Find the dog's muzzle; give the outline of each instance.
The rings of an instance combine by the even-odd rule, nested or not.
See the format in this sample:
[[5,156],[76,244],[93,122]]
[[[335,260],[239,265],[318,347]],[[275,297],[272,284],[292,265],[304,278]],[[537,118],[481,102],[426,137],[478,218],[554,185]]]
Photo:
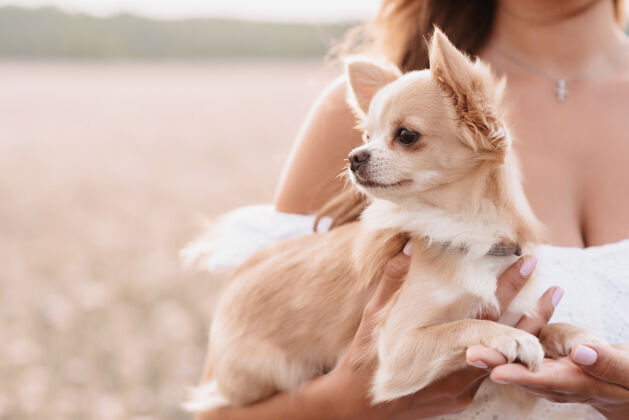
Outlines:
[[357,150],[350,153],[348,157],[350,164],[350,168],[352,172],[357,172],[367,164],[371,156],[371,154],[366,150]]

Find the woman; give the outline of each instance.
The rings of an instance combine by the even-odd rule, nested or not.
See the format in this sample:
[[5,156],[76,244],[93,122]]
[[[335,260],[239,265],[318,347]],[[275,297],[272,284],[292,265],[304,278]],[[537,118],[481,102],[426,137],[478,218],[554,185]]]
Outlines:
[[[629,342],[626,314],[618,295],[629,294],[629,286],[613,272],[629,255],[629,236],[629,182],[629,142],[626,137],[629,125],[625,117],[629,102],[629,43],[618,22],[624,11],[620,0],[567,0],[559,2],[540,0],[479,0],[460,2],[453,0],[384,0],[375,22],[371,50],[386,56],[406,71],[427,67],[425,40],[435,24],[442,28],[457,47],[490,63],[497,73],[507,76],[506,106],[510,109],[510,126],[521,162],[526,193],[536,214],[547,227],[550,246],[542,247],[540,261],[554,261],[554,268],[541,275],[543,281],[557,281],[572,269],[575,274],[598,268],[606,283],[597,288],[590,284],[566,283],[565,288],[575,301],[600,298],[609,302],[591,301],[561,315],[567,320],[586,325],[615,342]],[[347,358],[332,372],[307,384],[295,397],[282,394],[245,409],[225,409],[201,415],[201,419],[224,418],[423,418],[465,409],[492,366],[491,380],[516,384],[549,401],[587,403],[591,408],[566,414],[568,419],[599,413],[611,419],[629,419],[629,347],[577,346],[567,360],[546,360],[540,372],[533,375],[517,364],[506,364],[501,355],[483,347],[468,349],[468,363],[474,367],[445,379],[414,395],[381,407],[370,408],[366,391],[371,366],[362,366],[358,357],[369,336],[368,322],[363,322]],[[355,120],[345,102],[345,82],[340,78],[322,94],[304,125],[277,192],[276,209],[282,212],[308,214],[320,211],[325,203],[342,191],[342,181],[338,179],[348,152],[361,143],[360,133],[354,129]],[[401,254],[392,260],[380,287],[366,311],[366,319],[383,304],[399,284],[408,258]],[[534,257],[519,261],[501,279],[498,294],[505,308],[521,280],[526,278],[535,266]],[[534,333],[551,315],[563,291],[552,287],[540,299],[545,315],[538,319],[523,319],[519,326]],[[323,209],[324,214],[335,216],[339,223],[358,214],[362,203],[342,195]],[[555,406],[548,406],[534,418],[560,418],[551,413]],[[601,320],[601,310],[622,321],[607,327],[608,320]],[[506,414],[494,407],[480,417]]]

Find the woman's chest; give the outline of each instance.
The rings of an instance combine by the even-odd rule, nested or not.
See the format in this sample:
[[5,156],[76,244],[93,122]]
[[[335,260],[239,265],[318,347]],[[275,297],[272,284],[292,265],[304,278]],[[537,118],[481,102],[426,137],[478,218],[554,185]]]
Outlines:
[[620,97],[608,91],[609,97],[605,97],[601,91],[593,91],[589,97],[583,91],[578,98],[568,98],[561,104],[549,92],[521,92],[516,103],[511,104],[510,126],[515,140],[515,146],[521,161],[525,191],[536,214],[547,228],[549,241],[554,244],[570,246],[597,245],[616,241],[629,237],[629,118],[623,110],[629,108],[629,96]]

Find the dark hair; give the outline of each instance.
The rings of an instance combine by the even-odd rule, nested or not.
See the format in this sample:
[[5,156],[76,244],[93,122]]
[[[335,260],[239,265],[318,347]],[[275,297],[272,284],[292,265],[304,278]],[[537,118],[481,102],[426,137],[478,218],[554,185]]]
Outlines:
[[[470,56],[476,55],[485,44],[492,30],[498,0],[382,0],[378,13],[374,20],[358,27],[349,32],[342,51],[346,53],[352,51],[369,52],[383,56],[395,63],[404,71],[428,68],[428,54],[426,40],[430,38],[435,26],[439,27],[456,47]],[[613,0],[617,22],[622,26],[624,17],[624,0]],[[583,6],[557,18],[561,19],[580,14],[600,0],[592,0]]]

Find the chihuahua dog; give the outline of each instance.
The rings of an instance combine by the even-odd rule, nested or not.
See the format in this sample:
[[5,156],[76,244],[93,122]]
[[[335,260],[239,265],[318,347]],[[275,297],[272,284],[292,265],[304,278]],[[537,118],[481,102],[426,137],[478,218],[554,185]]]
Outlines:
[[496,297],[497,277],[523,253],[532,253],[539,240],[539,224],[529,206],[521,186],[518,167],[500,105],[504,82],[496,79],[486,65],[459,52],[437,28],[429,44],[430,68],[403,74],[394,65],[359,57],[347,61],[348,100],[358,117],[366,143],[350,152],[348,174],[354,185],[371,199],[360,221],[342,225],[327,232],[287,240],[256,253],[233,273],[219,302],[210,331],[207,379],[186,406],[196,412],[222,405],[243,406],[266,398],[279,391],[293,391],[310,379],[332,369],[351,344],[366,304],[375,290],[387,262],[409,239],[414,247],[410,268],[403,285],[378,315],[371,352],[377,363],[371,387],[373,404],[409,395],[464,366],[466,348],[479,343],[501,352],[509,362],[517,360],[534,370],[540,366],[545,353],[564,357],[580,330],[564,334],[547,334],[551,348],[545,350],[537,337],[512,327],[524,315],[535,311],[534,278],[530,279],[497,323],[475,318],[488,310],[499,311]]

